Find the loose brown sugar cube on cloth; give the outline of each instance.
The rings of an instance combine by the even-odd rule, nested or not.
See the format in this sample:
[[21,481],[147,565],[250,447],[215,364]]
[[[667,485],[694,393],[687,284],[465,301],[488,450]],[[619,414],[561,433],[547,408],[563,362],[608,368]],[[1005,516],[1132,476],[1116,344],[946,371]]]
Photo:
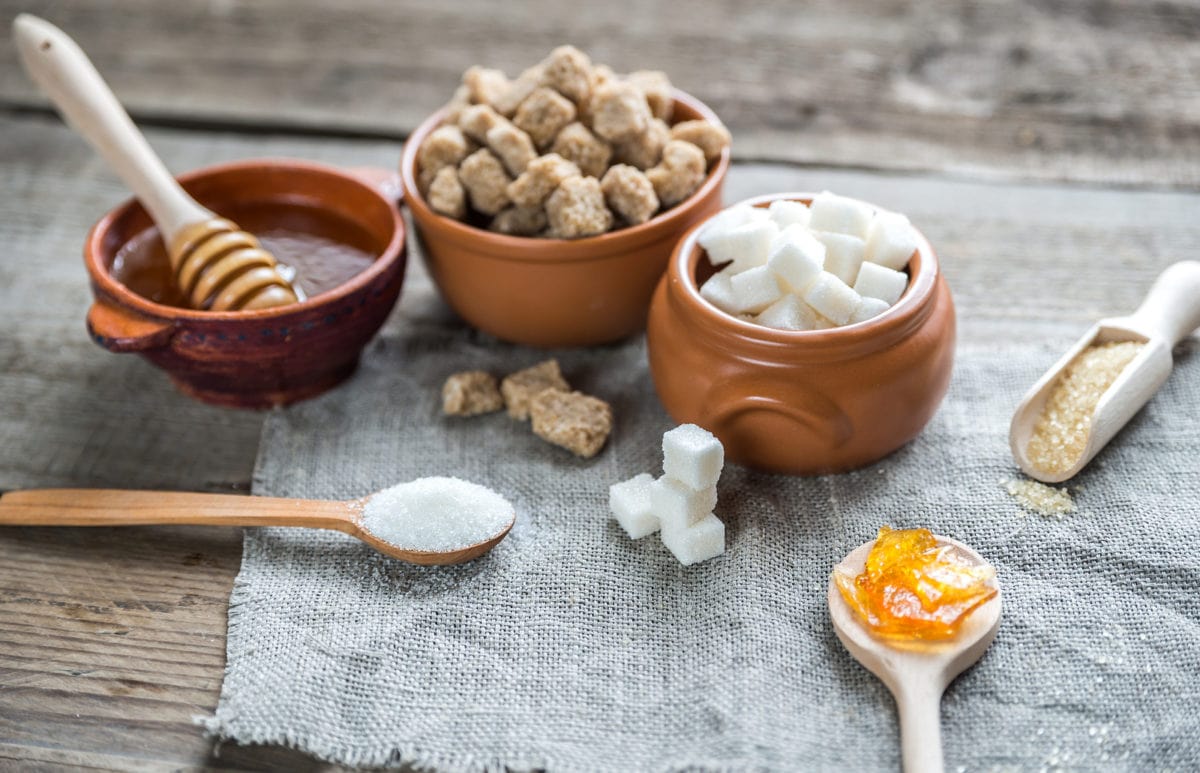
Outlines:
[[510,417],[523,421],[529,418],[530,404],[533,398],[547,389],[563,391],[570,391],[570,386],[563,377],[557,359],[550,359],[509,375],[501,382],[501,391]]
[[444,415],[471,416],[497,411],[504,407],[504,400],[497,386],[496,378],[487,372],[476,370],[455,373],[448,377],[442,388],[442,406]]
[[538,437],[568,450],[582,458],[590,458],[596,455],[605,444],[612,429],[613,419],[610,406],[604,401],[580,392],[566,392],[550,389],[539,393],[529,405],[533,431]]

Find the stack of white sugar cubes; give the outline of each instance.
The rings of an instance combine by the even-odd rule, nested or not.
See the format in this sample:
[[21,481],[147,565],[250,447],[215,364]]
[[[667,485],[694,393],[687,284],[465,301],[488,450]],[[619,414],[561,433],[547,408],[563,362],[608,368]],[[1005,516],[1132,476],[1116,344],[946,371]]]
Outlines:
[[811,207],[796,201],[776,200],[767,209],[741,203],[718,214],[700,232],[698,240],[714,266],[730,264],[702,285],[701,295],[720,310],[767,327],[796,331],[826,329],[869,320],[897,303],[909,281],[904,269],[918,245],[916,232],[903,215],[875,210],[865,203],[825,191],[814,197]]
[[725,525],[712,513],[717,503],[716,485],[724,463],[723,445],[711,433],[695,425],[684,424],[663,435],[664,475],[656,480],[647,472],[610,487],[610,507],[616,520],[632,539],[639,539],[660,530],[663,543],[680,562],[686,566],[720,555],[724,552]]

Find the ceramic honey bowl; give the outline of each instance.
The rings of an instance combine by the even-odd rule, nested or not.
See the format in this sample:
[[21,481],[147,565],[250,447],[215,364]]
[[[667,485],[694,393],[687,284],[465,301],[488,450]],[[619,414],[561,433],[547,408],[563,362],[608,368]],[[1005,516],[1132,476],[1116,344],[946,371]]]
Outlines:
[[[824,330],[784,331],[741,320],[714,307],[701,296],[698,288],[714,271],[697,241],[698,225],[681,240],[653,297],[647,329],[649,364],[657,392],[666,410],[679,423],[695,423],[713,432],[723,443],[729,460],[762,470],[803,475],[848,471],[877,461],[913,439],[932,417],[949,386],[957,327],[952,299],[931,245],[918,233],[918,247],[908,266],[909,282],[897,304],[865,322]],[[777,198],[811,202],[812,194],[796,193],[760,197],[747,202],[764,208]]]
[[[480,229],[433,212],[417,186],[417,151],[428,134],[440,125],[443,113],[439,111],[422,124],[406,142],[401,167],[406,199],[418,232],[429,271],[447,304],[472,326],[506,341],[541,347],[587,346],[615,341],[644,329],[650,298],[678,240],[688,228],[720,210],[724,180],[729,166],[728,148],[711,167],[702,186],[686,200],[642,224],[575,241],[509,236]],[[713,111],[694,98],[675,90],[674,122],[697,119],[719,122]]]
[[141,205],[130,199],[103,217],[89,232],[83,253],[95,297],[86,319],[90,335],[98,344],[113,352],[138,352],[166,372],[180,391],[206,402],[241,408],[265,408],[315,396],[352,374],[362,348],[381,326],[399,297],[406,261],[404,223],[378,169],[353,172],[293,159],[246,160],[204,168],[178,178],[186,191],[211,210],[235,217],[297,271],[297,282],[309,290],[301,302],[269,309],[219,312],[185,309],[171,278],[161,239]]

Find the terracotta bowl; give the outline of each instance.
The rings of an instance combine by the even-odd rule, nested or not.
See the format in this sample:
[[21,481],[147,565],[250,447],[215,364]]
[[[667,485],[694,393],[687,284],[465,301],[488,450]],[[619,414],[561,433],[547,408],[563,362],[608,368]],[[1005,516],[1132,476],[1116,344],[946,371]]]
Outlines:
[[[503,340],[540,347],[588,346],[617,340],[644,329],[650,298],[678,239],[690,226],[720,210],[723,184],[729,165],[729,150],[713,165],[703,186],[688,199],[645,223],[594,237],[568,241],[507,236],[483,230],[434,213],[420,194],[416,181],[416,152],[426,136],[441,123],[441,111],[424,122],[406,142],[401,167],[406,200],[423,243],[426,264],[444,299],[467,323]],[[716,122],[716,114],[694,98],[675,91],[675,121],[702,118]]]
[[[696,241],[698,226],[683,237],[653,298],[647,330],[649,365],[661,401],[675,421],[699,424],[720,437],[730,461],[763,470],[803,475],[848,471],[877,461],[914,438],[934,414],[949,385],[956,331],[954,304],[932,248],[923,236],[909,265],[910,283],[898,303],[875,319],[826,331],[781,331],[746,322],[718,310],[699,295],[698,286],[714,272]],[[770,195],[750,200],[757,207],[782,198],[811,202],[812,193]]]
[[235,407],[263,408],[311,397],[339,383],[354,371],[361,349],[377,331],[398,299],[406,262],[404,225],[394,198],[389,198],[367,170],[359,174],[294,159],[248,160],[203,168],[179,178],[183,187],[201,203],[217,212],[237,203],[280,203],[309,205],[333,211],[370,233],[383,250],[370,266],[344,284],[295,304],[274,309],[234,312],[205,312],[159,304],[131,291],[111,276],[110,269],[120,248],[153,224],[139,203],[129,200],[103,217],[88,234],[83,254],[95,297],[86,319],[90,334],[97,343],[112,352],[137,352],[166,371],[180,391],[206,402]]

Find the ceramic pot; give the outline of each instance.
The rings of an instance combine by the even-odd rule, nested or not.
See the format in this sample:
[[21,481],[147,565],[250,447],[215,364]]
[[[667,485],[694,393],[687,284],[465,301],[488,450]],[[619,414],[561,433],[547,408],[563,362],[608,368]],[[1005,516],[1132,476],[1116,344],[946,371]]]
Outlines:
[[[953,303],[933,250],[923,235],[908,268],[910,282],[899,302],[881,315],[862,323],[821,331],[782,331],[747,322],[718,310],[700,296],[698,286],[714,272],[696,240],[698,226],[682,238],[652,299],[647,333],[650,368],[659,397],[674,421],[697,424],[714,433],[724,444],[727,459],[756,469],[802,475],[848,471],[878,461],[915,437],[934,414],[947,389],[952,369],[956,329]],[[760,207],[782,198],[811,202],[812,193],[766,195],[748,202]]]
[[125,287],[109,273],[115,257],[126,243],[153,225],[142,205],[130,199],[103,217],[89,232],[83,253],[95,299],[86,319],[89,331],[96,343],[113,352],[137,352],[164,370],[182,392],[205,402],[241,408],[266,408],[317,395],[340,382],[354,371],[362,348],[381,326],[399,297],[405,266],[405,228],[394,197],[385,193],[380,170],[347,171],[293,159],[247,160],[203,168],[179,178],[181,185],[202,204],[217,212],[237,203],[281,203],[312,206],[330,210],[364,229],[382,249],[376,261],[346,283],[296,304],[263,310],[228,312],[199,311],[155,303]]
[[[441,123],[441,111],[424,122],[407,141],[401,165],[406,200],[423,245],[423,254],[431,275],[447,303],[469,324],[506,341],[541,347],[587,346],[618,340],[643,329],[651,296],[679,237],[694,224],[720,210],[723,184],[729,165],[728,149],[712,167],[702,187],[686,200],[643,224],[592,237],[569,241],[508,236],[483,230],[433,212],[417,187],[416,152],[427,135]],[[676,90],[674,121],[702,118],[716,123],[716,115],[696,99]]]

